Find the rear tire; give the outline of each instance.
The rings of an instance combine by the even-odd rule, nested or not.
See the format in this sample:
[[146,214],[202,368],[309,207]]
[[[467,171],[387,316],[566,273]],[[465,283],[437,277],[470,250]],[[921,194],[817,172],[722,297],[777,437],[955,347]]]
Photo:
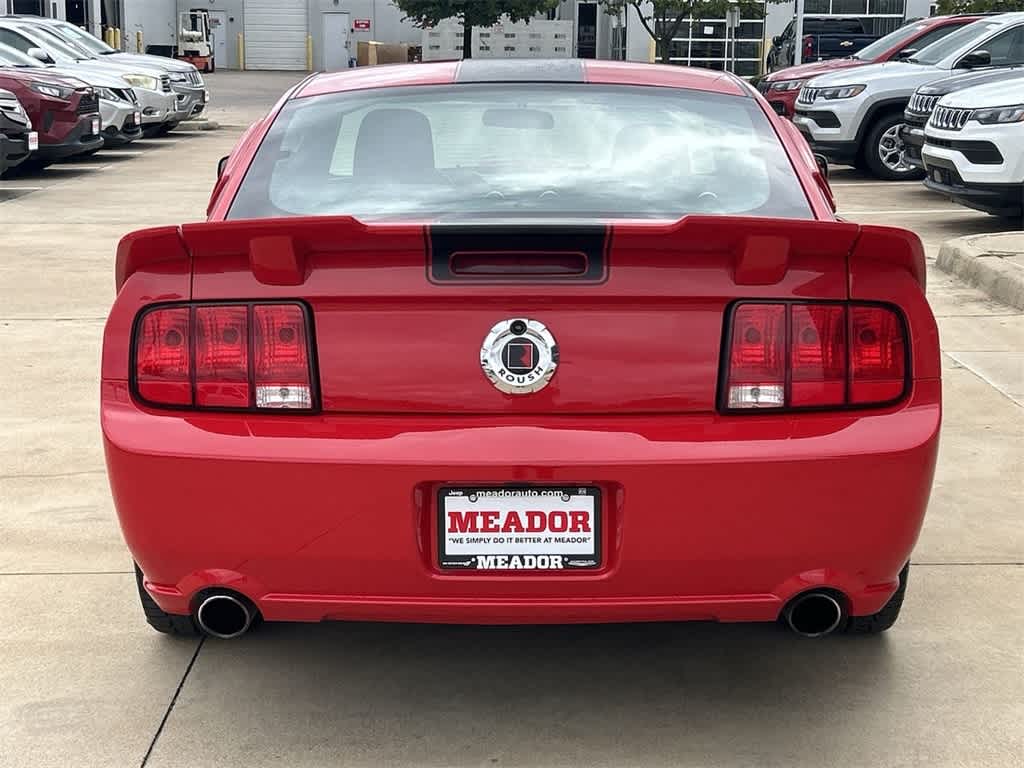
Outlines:
[[179,615],[166,613],[159,607],[146,590],[143,584],[143,575],[139,567],[135,563],[135,572],[138,592],[147,623],[158,632],[171,635],[190,637],[196,636],[201,633],[190,615]]
[[900,126],[904,123],[902,112],[893,112],[879,116],[868,130],[863,143],[862,154],[866,168],[877,178],[888,181],[913,180],[924,179],[925,171],[908,165],[905,160],[903,141],[897,136]]
[[906,592],[910,563],[908,562],[899,574],[899,585],[896,591],[887,603],[878,613],[865,616],[851,616],[845,629],[846,634],[878,634],[891,628],[899,617]]

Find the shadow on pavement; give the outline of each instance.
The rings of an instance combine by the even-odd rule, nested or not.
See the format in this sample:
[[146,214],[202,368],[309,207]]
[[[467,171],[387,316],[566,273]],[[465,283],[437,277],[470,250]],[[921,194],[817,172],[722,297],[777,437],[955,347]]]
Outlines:
[[[678,765],[722,750],[745,766],[744,755],[796,756],[831,745],[847,749],[906,692],[892,682],[892,657],[887,639],[834,637],[820,642],[806,640],[772,625],[661,624],[536,627],[475,627],[330,623],[319,625],[266,624],[237,642],[207,640],[159,745],[180,757],[178,739],[191,741],[185,752],[216,761],[242,746],[303,758],[292,765],[315,765],[335,755],[354,765],[475,765],[499,762],[503,765]],[[838,725],[836,707],[843,709],[840,733],[815,719],[823,717]],[[203,734],[219,734],[208,744]]]

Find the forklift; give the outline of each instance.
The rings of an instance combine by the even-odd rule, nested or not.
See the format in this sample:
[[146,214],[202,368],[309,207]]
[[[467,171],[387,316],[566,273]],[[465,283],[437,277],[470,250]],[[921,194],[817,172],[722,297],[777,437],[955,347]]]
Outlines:
[[176,58],[190,63],[203,72],[215,72],[215,61],[213,55],[211,30],[209,12],[204,9],[192,9],[179,14],[179,31],[177,45]]

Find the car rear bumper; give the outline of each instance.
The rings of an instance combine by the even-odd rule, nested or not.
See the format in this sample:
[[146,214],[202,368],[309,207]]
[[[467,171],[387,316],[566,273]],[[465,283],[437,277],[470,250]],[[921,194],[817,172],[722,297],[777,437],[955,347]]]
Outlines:
[[[828,586],[844,592],[854,615],[874,614],[890,599],[920,530],[930,490],[940,423],[940,381],[915,382],[910,400],[892,409],[843,413],[736,417],[712,415],[517,418],[417,416],[288,415],[180,414],[145,410],[130,398],[125,381],[103,382],[101,415],[111,487],[124,536],[156,602],[168,613],[188,614],[193,596],[212,585],[234,589],[252,599],[267,620],[388,620],[469,623],[593,622],[704,619],[727,621],[773,621],[790,597],[813,586]],[[602,489],[602,566],[594,571],[487,575],[438,569],[435,491],[444,484],[507,484],[596,485]]]

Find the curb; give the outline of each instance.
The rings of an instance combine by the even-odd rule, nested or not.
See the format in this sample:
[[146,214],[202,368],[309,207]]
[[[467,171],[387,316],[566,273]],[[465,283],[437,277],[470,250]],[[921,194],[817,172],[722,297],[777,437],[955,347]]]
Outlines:
[[[990,235],[951,239],[941,245],[936,265],[941,269],[956,276],[985,293],[990,297],[1016,309],[1024,311],[1024,268],[1008,261],[1006,257],[1021,256],[1024,250],[1000,250],[994,241],[999,239]],[[1013,234],[1019,243],[1023,238],[1018,234]]]
[[180,124],[188,129],[200,131],[208,131],[217,130],[221,127],[218,122],[206,119],[198,119],[194,120],[184,121]]

